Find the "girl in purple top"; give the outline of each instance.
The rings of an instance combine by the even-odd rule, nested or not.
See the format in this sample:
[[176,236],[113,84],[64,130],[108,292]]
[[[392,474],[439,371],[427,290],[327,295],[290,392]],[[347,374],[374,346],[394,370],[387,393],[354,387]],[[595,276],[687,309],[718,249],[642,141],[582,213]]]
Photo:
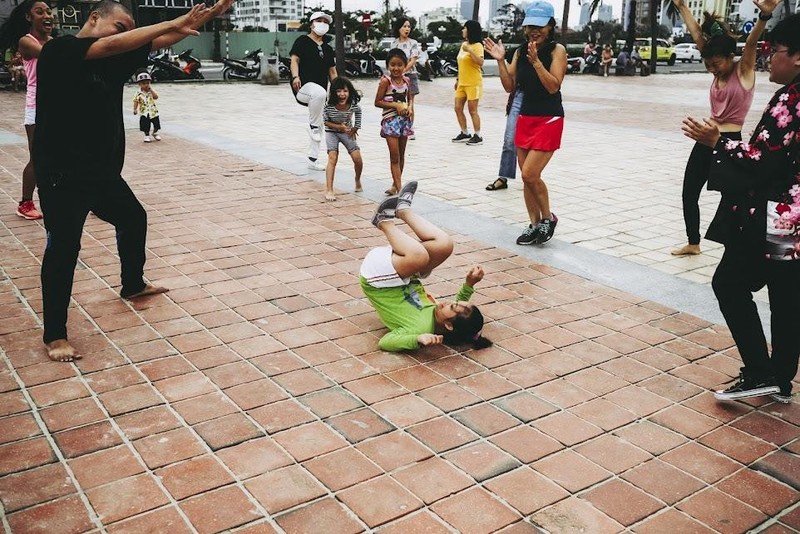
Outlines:
[[[699,49],[707,70],[714,76],[710,90],[711,117],[707,120],[716,126],[727,138],[740,140],[744,119],[751,106],[755,83],[755,71],[758,39],[779,0],[752,0],[761,11],[758,21],[748,37],[739,61],[735,60],[737,36],[730,31],[721,19],[706,11],[702,25],[695,20],[685,0],[672,0]],[[700,217],[698,204],[701,190],[707,181],[712,155],[712,148],[696,142],[687,163],[684,176],[682,196],[683,210],[688,244],[672,251],[673,256],[700,255]]]
[[[15,8],[6,22],[0,29],[0,49],[10,48],[20,52],[27,81],[27,86],[24,122],[30,153],[35,127],[36,105],[36,90],[37,86],[36,69],[39,55],[44,44],[52,38],[53,18],[50,7],[43,1],[27,0]],[[42,215],[37,209],[33,201],[36,180],[32,162],[30,158],[23,171],[22,198],[16,210],[17,215],[29,220],[41,219]]]

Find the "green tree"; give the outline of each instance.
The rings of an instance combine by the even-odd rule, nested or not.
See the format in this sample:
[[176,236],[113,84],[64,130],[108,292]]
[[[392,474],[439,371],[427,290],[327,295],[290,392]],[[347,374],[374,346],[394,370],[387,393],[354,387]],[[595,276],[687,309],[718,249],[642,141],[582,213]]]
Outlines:
[[444,43],[459,43],[463,40],[462,33],[463,23],[460,22],[452,17],[447,17],[447,21],[434,21],[428,24],[427,30],[429,34],[439,37]]
[[522,40],[522,23],[525,16],[524,11],[514,4],[509,3],[498,8],[498,12],[497,19],[500,23],[503,32],[496,38],[501,39],[505,42],[516,42]]

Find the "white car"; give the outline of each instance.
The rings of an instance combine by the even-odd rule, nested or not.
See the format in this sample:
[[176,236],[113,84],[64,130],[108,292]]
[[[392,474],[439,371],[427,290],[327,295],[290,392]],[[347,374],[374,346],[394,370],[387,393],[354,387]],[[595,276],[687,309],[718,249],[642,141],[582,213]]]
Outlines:
[[676,59],[682,62],[690,62],[695,61],[702,62],[701,54],[695,43],[681,43],[673,46],[676,57]]

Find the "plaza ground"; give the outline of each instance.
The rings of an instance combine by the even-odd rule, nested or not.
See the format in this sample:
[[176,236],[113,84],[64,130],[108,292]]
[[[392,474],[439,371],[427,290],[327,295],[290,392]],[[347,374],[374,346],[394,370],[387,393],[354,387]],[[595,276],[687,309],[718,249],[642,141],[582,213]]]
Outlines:
[[[474,148],[449,143],[456,130],[450,103],[452,78],[423,85],[417,111],[417,139],[409,143],[405,178],[420,181],[417,209],[455,234],[456,252],[425,284],[440,299],[454,296],[468,267],[479,262],[488,271],[474,298],[489,321],[484,331],[495,347],[478,351],[440,346],[399,355],[378,351],[377,341],[385,331],[361,293],[356,272],[365,252],[384,241],[368,220],[389,182],[387,150],[379,134],[373,82],[358,82],[364,94],[364,128],[359,140],[365,160],[364,193],[353,194],[349,159],[340,157],[336,203],[323,202],[323,174],[305,169],[305,118],[285,85],[179,84],[160,86],[164,141],[144,145],[130,114],[125,175],[149,215],[147,277],[173,290],[133,304],[118,299],[119,279],[113,228],[89,215],[70,310],[70,338],[84,357],[75,364],[49,363],[41,345],[40,263],[46,237],[41,222],[24,221],[13,214],[27,152],[22,123],[23,96],[0,93],[0,358],[0,498],[6,532],[496,532],[791,532],[800,529],[800,402],[782,405],[764,399],[718,404],[709,391],[738,375],[740,360],[710,292],[709,281],[721,249],[705,240],[701,257],[673,258],[668,250],[684,241],[680,205],[681,171],[692,145],[678,131],[683,115],[705,116],[708,75],[627,78],[567,77],[564,88],[567,119],[564,144],[544,175],[561,221],[554,241],[542,248],[513,245],[525,221],[519,182],[498,193],[483,190],[497,173],[505,100],[497,80],[490,80],[481,107],[485,144]],[[751,129],[774,88],[761,79],[746,128]],[[719,197],[704,191],[701,204],[704,228]],[[125,91],[126,114],[133,89]]]

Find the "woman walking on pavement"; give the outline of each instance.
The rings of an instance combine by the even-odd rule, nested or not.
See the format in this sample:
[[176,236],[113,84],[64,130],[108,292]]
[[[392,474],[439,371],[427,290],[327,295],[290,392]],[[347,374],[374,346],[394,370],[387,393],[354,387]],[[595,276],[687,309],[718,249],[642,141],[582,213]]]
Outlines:
[[[480,23],[469,19],[462,28],[462,34],[464,41],[461,46],[457,57],[458,67],[458,76],[455,85],[455,96],[454,109],[460,129],[459,134],[450,141],[456,143],[465,143],[472,146],[482,144],[481,127],[480,117],[478,113],[478,106],[483,90],[482,68],[484,61],[484,48],[482,44],[482,29]],[[463,110],[466,103],[472,122],[474,132],[471,137],[468,132],[466,117]]]
[[516,130],[515,143],[524,186],[524,197],[530,223],[516,242],[521,245],[544,244],[553,237],[558,218],[550,210],[549,193],[541,175],[556,150],[560,148],[564,119],[564,113],[560,90],[567,68],[566,48],[555,42],[555,23],[553,6],[545,1],[539,0],[531,3],[527,9],[523,25],[528,42],[519,54],[515,54],[510,65],[506,66],[504,46],[489,39],[485,41],[490,55],[497,60],[503,87],[519,85],[524,95]]
[[[698,24],[684,0],[672,0],[679,11],[699,49],[707,70],[713,75],[709,96],[711,111],[710,120],[726,138],[741,141],[741,132],[745,118],[752,104],[756,74],[757,42],[779,0],[754,0],[754,4],[760,9],[757,23],[748,36],[740,60],[735,60],[737,38],[718,17],[706,11],[702,25]],[[694,146],[685,169],[682,193],[683,213],[688,243],[670,253],[675,256],[700,255],[700,217],[699,202],[700,194],[707,181],[712,157],[712,148],[697,142]]]
[[[20,52],[27,83],[24,123],[30,155],[34,135],[36,119],[37,63],[43,45],[52,38],[53,18],[50,7],[43,1],[27,0],[13,10],[9,18],[0,30],[0,50],[8,48]],[[33,199],[36,183],[36,178],[31,157],[23,170],[22,185],[22,197],[16,210],[17,215],[29,220],[41,219],[42,215],[36,208]]]

